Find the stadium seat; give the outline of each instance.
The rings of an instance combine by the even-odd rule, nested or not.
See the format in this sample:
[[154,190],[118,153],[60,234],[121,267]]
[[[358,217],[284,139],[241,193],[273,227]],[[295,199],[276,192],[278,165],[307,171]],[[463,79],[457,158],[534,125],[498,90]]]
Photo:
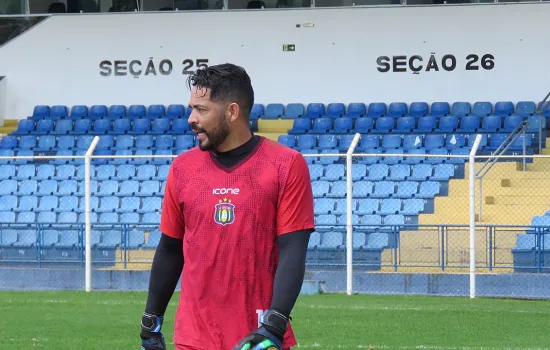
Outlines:
[[401,117],[397,119],[397,126],[396,128],[398,132],[403,132],[403,133],[412,131],[416,126],[416,121],[414,117],[408,116],[404,116],[406,117]]
[[[7,180],[13,178],[17,178],[16,175],[16,167],[13,165],[0,165],[0,180]],[[34,175],[35,174],[31,175],[34,176]]]
[[431,180],[442,181],[447,181],[454,176],[455,170],[455,169],[454,165],[450,164],[436,164],[434,167],[434,173],[431,177]]
[[55,166],[50,164],[40,164],[36,169],[37,172],[35,177],[34,180],[49,180],[55,178]]
[[309,103],[306,107],[305,116],[311,118],[316,118],[324,116],[326,113],[326,109],[324,104],[322,103]]
[[465,135],[461,134],[448,134],[446,138],[446,142],[445,146],[449,149],[458,148],[460,148],[464,147],[466,142]]
[[374,127],[374,121],[372,118],[368,117],[358,117],[355,121],[355,132],[363,134],[366,134],[370,132]]
[[356,136],[353,134],[346,134],[348,135],[343,135],[339,136],[339,141],[338,145],[339,151],[343,152],[347,152],[351,146],[352,141],[353,143],[353,138]]
[[73,195],[78,193],[77,182],[76,180],[63,180],[59,183],[57,195],[62,196],[68,196]]
[[70,134],[75,135],[84,135],[89,133],[92,127],[92,120],[88,119],[79,119],[74,122],[74,127]]
[[320,197],[325,197],[328,192],[329,194],[330,185],[328,181],[314,181],[311,183],[313,195],[315,198]]
[[103,105],[95,105],[91,106],[89,111],[89,115],[91,119],[98,119],[102,118],[107,117],[108,113],[108,111],[107,106]]
[[449,116],[441,117],[439,120],[439,127],[436,129],[440,132],[446,133],[453,132],[458,128],[459,121],[457,117],[453,115],[454,116]]
[[430,135],[426,135],[424,144],[426,148],[430,149],[431,148],[437,148],[444,147],[445,143],[445,140],[444,135],[438,134],[428,134]]
[[347,112],[345,116],[353,118],[356,118],[366,116],[367,112],[366,105],[363,103],[359,103],[353,102],[355,103],[349,103],[348,106]]
[[[127,116],[132,119],[143,118],[147,117],[147,110],[145,106],[143,105],[130,105],[128,109]],[[121,117],[125,117],[122,114]]]
[[151,149],[154,145],[154,137],[151,135],[139,135],[135,137],[135,149],[138,150],[147,150]]
[[111,180],[115,178],[116,170],[115,166],[113,165],[101,165],[96,167],[96,173],[95,180],[101,180],[99,181],[107,180]]
[[191,131],[191,127],[187,120],[185,119],[172,119],[171,129],[166,133],[170,134],[174,134],[179,135],[187,133]]
[[326,110],[326,116],[329,117],[334,118],[338,118],[343,117],[346,113],[345,109],[345,105],[342,103],[329,103]]
[[390,166],[389,171],[389,175],[385,178],[388,180],[397,181],[401,181],[405,180],[409,175],[410,177],[411,170],[409,165],[403,164],[398,164]]
[[383,117],[383,116],[376,119],[375,128],[372,132],[381,133],[386,133],[393,129],[395,124],[395,119],[392,117]]
[[59,136],[58,139],[57,146],[52,149],[58,151],[65,150],[70,150],[74,148],[75,146],[75,136],[66,135],[64,136]]
[[472,133],[476,131],[480,128],[481,119],[479,116],[475,115],[471,115],[461,118],[460,123],[460,127],[456,130],[459,132]]
[[60,234],[59,238],[59,242],[55,245],[57,249],[58,248],[63,249],[67,249],[75,247],[79,242],[79,238],[78,231],[61,231]]
[[160,192],[160,182],[156,180],[147,180],[149,181],[144,181],[141,183],[140,192],[135,195],[142,196],[151,196],[156,194]]
[[480,117],[484,117],[492,114],[493,110],[491,102],[484,102],[480,101],[474,103],[472,111],[472,114]]
[[55,127],[51,134],[56,135],[61,135],[68,134],[72,131],[73,127],[73,121],[68,119],[64,119],[60,120],[55,121]]
[[419,192],[417,195],[418,198],[433,198],[440,193],[441,187],[441,186],[440,182],[434,181],[424,181],[426,182],[421,182],[419,190]]
[[147,109],[147,117],[150,118],[157,118],[164,117],[166,113],[165,107],[166,106],[157,104],[155,105],[149,105]]
[[[57,217],[56,213],[52,212],[39,212],[37,218],[37,223],[40,224],[51,224],[56,223]],[[53,243],[48,242],[51,237],[48,237],[48,231],[42,231],[42,238],[44,239],[45,243],[43,242],[44,246],[47,247],[50,245],[53,245]],[[57,231],[53,231],[57,235],[58,233]],[[55,241],[57,242],[57,237],[56,237]]]
[[513,115],[506,116],[504,119],[503,126],[499,131],[500,132],[511,132],[523,122],[523,117],[519,115],[515,114],[511,114]]
[[330,188],[330,192],[325,195],[327,197],[338,198],[345,197],[347,192],[347,186],[346,181],[334,181],[333,183],[332,181]]
[[[95,194],[98,196],[112,196],[116,195],[119,191],[119,182],[115,180],[105,180],[98,183],[99,185],[99,192]],[[114,177],[114,172],[113,175]]]
[[298,118],[294,119],[293,125],[292,129],[288,131],[288,134],[303,134],[307,132],[311,129],[312,122],[310,118],[306,118],[304,117],[302,118]]
[[385,199],[381,200],[381,202],[380,209],[378,213],[381,215],[389,215],[396,214],[400,213],[401,209],[401,200],[399,199],[395,199],[391,198],[393,199]]
[[394,195],[395,198],[412,198],[418,191],[418,182],[414,181],[400,181],[397,185],[397,189],[395,194]]
[[[377,213],[379,210],[379,200],[377,199],[367,198],[369,199],[360,199],[358,202],[358,208],[356,212],[356,214],[361,215],[368,215]],[[345,204],[345,200],[343,200],[344,202]]]
[[328,164],[325,169],[324,176],[321,177],[321,180],[326,180],[330,181],[343,180],[345,179],[345,168],[344,164]]
[[380,146],[380,142],[381,138],[379,135],[363,135],[360,140],[359,144],[357,148],[362,151],[363,150],[371,148],[376,148]]
[[304,135],[298,135],[297,138],[297,148],[300,149],[312,149],[316,147],[317,145],[317,135],[306,134]]
[[448,151],[446,148],[442,147],[436,147],[438,148],[433,148],[427,149],[427,154],[431,155],[433,157],[427,157],[424,162],[424,163],[433,164],[437,164],[442,163],[447,160]]
[[534,115],[536,110],[536,104],[532,101],[520,101],[516,103],[515,113],[525,118],[526,117]]
[[526,135],[520,134],[518,138],[512,143],[509,149],[510,150],[522,150],[523,148],[523,142],[525,138],[525,147],[528,148],[532,145],[532,138],[530,135]]
[[138,209],[138,212],[141,213],[154,212],[158,212],[161,210],[162,200],[160,197],[145,197],[147,198],[143,198],[142,204],[142,208]]
[[[99,205],[99,207],[95,209],[95,212],[100,213],[113,213],[119,209],[120,199],[118,196],[110,195],[109,196],[105,196],[100,198]],[[116,221],[114,222],[109,222],[112,223],[117,223]],[[100,216],[100,223],[101,221],[101,214]]]
[[275,119],[282,118],[285,113],[284,109],[284,105],[280,103],[271,103],[266,106],[265,114],[262,117],[262,119]]
[[[35,246],[37,241],[37,234],[36,230],[23,230],[18,232],[18,240],[13,243],[13,247],[20,248],[30,248]],[[26,224],[34,223],[35,219],[35,214],[31,212],[25,213],[20,213],[17,220],[18,223],[28,223]]]
[[[389,238],[387,233],[381,232],[375,232],[371,234],[370,234],[367,240],[367,242],[366,249],[371,250],[381,250],[389,246]],[[389,225],[394,224],[392,220],[392,222],[387,222],[385,219],[384,223]]]
[[373,164],[368,167],[368,175],[365,176],[365,180],[377,181],[384,180],[389,174],[389,165],[385,164]]
[[63,196],[59,198],[59,207],[55,209],[56,212],[61,213],[71,212],[78,211],[78,197],[76,196]]
[[494,108],[494,114],[500,116],[506,116],[510,115],[514,113],[514,106],[513,102],[509,101],[500,101],[495,103]]
[[2,139],[0,141],[0,148],[5,149],[13,149],[17,147],[18,142],[16,137],[11,135],[9,135],[2,137]]
[[[57,222],[61,224],[68,224],[77,223],[77,214],[73,212],[60,212],[57,219]],[[61,197],[64,198],[66,197]]]
[[[173,147],[173,144],[174,140],[172,136],[168,135],[157,135],[155,141],[155,147],[158,149],[169,149]],[[156,120],[160,120],[162,119],[158,119]]]
[[[0,222],[4,223],[9,224],[15,223],[15,219],[16,215],[14,212],[0,212]],[[5,231],[2,232],[5,234]]]
[[42,196],[53,195],[57,193],[58,189],[58,184],[57,180],[44,180],[39,182],[38,190],[36,193],[37,196]]
[[38,206],[38,197],[37,197],[33,195],[22,195],[24,196],[20,196],[18,205],[17,207],[13,207],[13,211],[18,212],[25,212],[36,211]]
[[343,118],[338,118],[334,120],[334,124],[333,128],[332,133],[341,134],[346,134],[350,133],[353,129],[353,119],[348,117],[341,117]]
[[37,145],[37,137],[33,135],[23,135],[25,136],[20,136],[18,146],[22,149],[32,149],[36,147]]
[[402,137],[401,135],[395,134],[388,134],[382,136],[382,147],[385,148],[396,148],[401,147]]
[[151,131],[148,132],[151,134],[164,134],[168,132],[169,131],[171,127],[170,123],[170,119],[166,118],[157,118],[152,121],[152,127]]
[[[381,216],[377,214],[372,214],[374,215],[366,215],[362,216],[358,230],[369,231],[371,231],[379,229],[381,224],[382,224],[382,218]],[[375,233],[377,232],[372,232],[371,235]]]
[[328,134],[323,134],[325,135],[320,135],[318,141],[318,145],[320,149],[333,149],[337,148],[338,142],[339,141],[336,135]]
[[178,135],[180,136],[176,136],[175,144],[175,148],[178,149],[190,149],[194,147],[195,140],[193,136],[191,135]]
[[429,164],[417,164],[412,166],[412,173],[408,180],[420,181],[424,181],[429,179],[432,175],[433,171],[433,166]]
[[296,137],[293,135],[279,135],[277,141],[278,139],[278,142],[286,146],[291,148],[295,147],[296,143]]
[[314,119],[313,120],[313,127],[311,131],[309,132],[315,133],[319,133],[323,134],[328,132],[328,131],[332,129],[332,119],[323,117],[318,117]]
[[500,116],[494,115],[484,116],[482,122],[482,126],[480,130],[477,131],[481,132],[490,133],[498,131],[501,128],[502,124],[502,120]]
[[395,183],[392,181],[378,181],[380,182],[376,182],[374,187],[374,191],[372,195],[373,198],[387,198],[393,195],[395,191]]
[[39,204],[37,209],[36,210],[40,212],[41,211],[55,211],[55,210],[58,206],[58,197],[53,195],[47,195],[49,196],[44,196],[40,198]]
[[386,115],[387,113],[387,107],[385,103],[381,102],[373,102],[368,105],[367,116],[375,119]]
[[403,146],[405,149],[409,149],[420,148],[423,146],[422,136],[418,135],[404,135],[403,142]]
[[396,118],[402,117],[406,115],[408,111],[407,110],[407,104],[403,102],[391,102],[389,106],[387,115]]
[[32,120],[26,119],[22,119],[24,120],[19,120],[17,129],[11,134],[16,135],[27,135],[31,133],[35,130],[35,122]]
[[471,106],[469,102],[454,102],[451,107],[450,114],[459,118],[467,116],[471,113]]
[[422,199],[410,198],[409,199],[405,199],[403,203],[403,208],[401,212],[401,214],[406,215],[418,215],[424,211],[424,200]]
[[446,116],[451,113],[450,112],[450,106],[448,102],[433,102],[431,105],[430,111],[430,115],[433,116],[439,117]]
[[414,117],[418,118],[419,117],[427,116],[429,113],[429,107],[427,103],[425,102],[412,102],[409,107],[409,114]]
[[304,117],[305,113],[304,105],[300,103],[288,103],[285,109],[285,113],[282,116],[283,119],[295,119]]
[[354,183],[353,188],[353,197],[356,198],[361,198],[368,197],[373,194],[374,183],[370,181],[358,181]]
[[38,105],[33,108],[33,117],[40,119],[46,118],[50,116],[50,107],[46,105]]
[[250,120],[255,120],[260,118],[264,115],[265,111],[264,106],[263,104],[253,104],[250,114]]
[[53,131],[54,127],[54,122],[51,120],[43,119],[36,122],[36,133],[41,135],[45,135],[48,134]]
[[58,120],[66,118],[70,117],[69,116],[69,111],[67,107],[68,106],[58,105],[52,105],[50,109],[50,119],[54,120]]
[[167,107],[166,111],[166,115],[168,118],[175,119],[184,117],[186,115],[186,111],[184,106],[180,104],[172,104]]
[[113,126],[112,131],[111,133],[115,135],[123,135],[129,133],[131,130],[131,120],[129,119],[123,118],[125,119],[117,119],[113,121]]
[[150,130],[151,126],[151,120],[146,118],[137,118],[139,119],[134,119],[132,125],[132,129],[128,132],[129,134],[138,135],[147,133]]
[[426,116],[424,117],[420,117],[418,120],[417,129],[416,127],[415,132],[428,133],[432,132],[436,129],[437,125],[437,121],[436,117],[432,116]]
[[38,143],[37,147],[34,148],[35,151],[42,152],[48,152],[52,150],[56,147],[56,137],[52,135],[42,135],[38,137]]
[[120,135],[116,137],[115,147],[113,148],[121,150],[126,149],[130,149],[134,147],[134,137],[129,135]]

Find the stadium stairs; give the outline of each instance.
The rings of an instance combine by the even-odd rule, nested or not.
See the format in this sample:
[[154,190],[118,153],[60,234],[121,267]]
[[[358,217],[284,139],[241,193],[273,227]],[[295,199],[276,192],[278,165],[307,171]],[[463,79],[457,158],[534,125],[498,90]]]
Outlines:
[[3,135],[7,135],[11,133],[17,129],[18,121],[16,120],[4,120],[4,122],[3,126],[0,127],[0,136]]

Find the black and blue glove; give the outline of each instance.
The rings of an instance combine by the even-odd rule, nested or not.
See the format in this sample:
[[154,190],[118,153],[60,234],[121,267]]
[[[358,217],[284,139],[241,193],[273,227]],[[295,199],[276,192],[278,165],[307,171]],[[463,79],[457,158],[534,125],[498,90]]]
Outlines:
[[282,350],[282,345],[288,322],[288,318],[274,310],[267,310],[260,316],[260,327],[249,334],[240,341],[232,350]]
[[158,316],[147,313],[144,313],[142,317],[141,326],[141,332],[140,336],[142,340],[141,350],[165,350],[166,348],[164,337],[161,331],[163,319],[163,316]]

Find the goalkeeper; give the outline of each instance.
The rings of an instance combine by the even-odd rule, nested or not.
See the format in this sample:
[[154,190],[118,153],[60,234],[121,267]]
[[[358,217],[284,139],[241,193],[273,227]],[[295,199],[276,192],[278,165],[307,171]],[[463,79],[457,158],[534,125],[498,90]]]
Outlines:
[[253,134],[249,127],[249,118],[254,99],[254,93],[249,76],[243,68],[230,64],[222,64],[199,70],[189,78],[191,116],[187,119],[197,136],[198,146],[178,156],[172,163],[167,177],[160,224],[162,235],[153,259],[147,301],[141,324],[141,349],[148,350],[166,349],[162,328],[164,313],[181,276],[181,291],[174,326],[174,341],[177,350],[286,350],[297,344],[291,325],[290,316],[303,282],[308,241],[314,226],[313,198],[308,165],[300,153],[271,140]]

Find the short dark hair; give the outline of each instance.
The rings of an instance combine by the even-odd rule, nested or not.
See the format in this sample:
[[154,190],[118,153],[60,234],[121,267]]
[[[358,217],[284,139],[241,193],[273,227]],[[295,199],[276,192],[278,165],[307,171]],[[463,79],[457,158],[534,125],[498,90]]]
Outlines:
[[242,114],[248,122],[252,107],[254,103],[254,91],[252,87],[251,80],[244,68],[230,63],[214,65],[202,69],[198,69],[195,73],[188,77],[187,82],[189,88],[194,87],[208,89],[210,92],[210,99],[214,101],[233,102],[237,102],[241,109]]

